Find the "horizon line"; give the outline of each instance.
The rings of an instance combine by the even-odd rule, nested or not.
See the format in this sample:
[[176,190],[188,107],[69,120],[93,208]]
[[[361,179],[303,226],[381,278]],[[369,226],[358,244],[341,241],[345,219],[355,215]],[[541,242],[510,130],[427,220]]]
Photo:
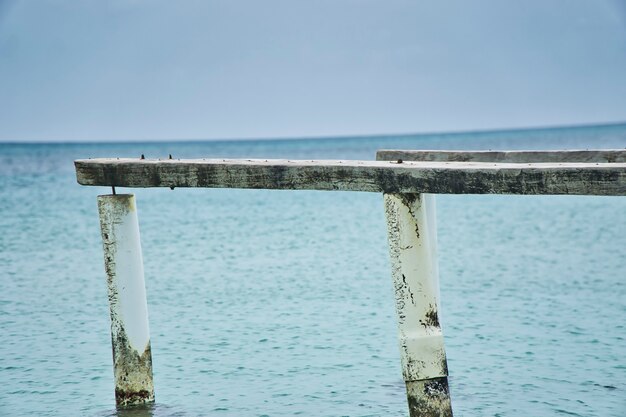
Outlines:
[[315,135],[267,137],[262,136],[253,138],[176,138],[129,139],[95,140],[81,140],[71,141],[54,139],[50,141],[33,140],[17,141],[6,141],[0,140],[0,145],[85,145],[108,144],[145,144],[174,142],[183,143],[196,143],[209,142],[213,143],[228,142],[239,142],[283,141],[347,139],[366,138],[410,137],[429,136],[452,136],[481,133],[485,134],[498,133],[531,131],[550,130],[617,126],[626,125],[626,120],[620,121],[592,123],[514,127],[459,130],[418,132],[408,133],[390,133],[356,134],[327,135],[319,136]]

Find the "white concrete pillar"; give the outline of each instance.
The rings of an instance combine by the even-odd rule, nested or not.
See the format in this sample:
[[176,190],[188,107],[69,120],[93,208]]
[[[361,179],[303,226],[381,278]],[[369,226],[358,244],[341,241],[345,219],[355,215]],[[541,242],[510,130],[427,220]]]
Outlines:
[[154,402],[152,364],[144,274],[137,213],[134,194],[106,195],[98,196],[98,205],[103,243],[110,309],[115,385],[116,405],[128,405]]
[[399,333],[399,339],[403,376],[406,383],[408,403],[411,417],[452,417],[452,412],[447,378],[448,372],[443,336],[439,319],[439,286],[437,261],[434,195],[422,194],[385,194],[384,199],[390,249],[393,282],[394,286]]

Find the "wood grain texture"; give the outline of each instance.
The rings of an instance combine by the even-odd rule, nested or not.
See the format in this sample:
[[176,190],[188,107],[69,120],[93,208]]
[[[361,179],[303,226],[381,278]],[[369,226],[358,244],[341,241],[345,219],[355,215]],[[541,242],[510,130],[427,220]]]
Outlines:
[[196,159],[192,160],[157,160],[121,159],[95,159],[75,161],[78,182],[83,185],[130,187],[186,187],[306,190],[336,190],[395,193],[473,194],[555,194],[626,195],[626,163],[540,163],[522,164],[431,162],[319,161]]
[[524,163],[570,163],[574,162],[587,163],[626,163],[626,149],[616,149],[612,150],[564,150],[542,151],[464,151],[442,150],[378,150],[376,160],[381,161],[396,161],[400,159],[404,161],[470,162]]

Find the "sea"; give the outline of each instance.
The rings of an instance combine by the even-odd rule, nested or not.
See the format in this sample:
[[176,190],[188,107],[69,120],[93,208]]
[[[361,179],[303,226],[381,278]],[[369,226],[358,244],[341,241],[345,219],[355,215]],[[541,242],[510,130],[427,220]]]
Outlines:
[[[374,193],[216,189],[117,189],[118,193],[136,193],[145,270],[155,383],[155,405],[121,410],[115,408],[109,314],[96,196],[111,193],[108,187],[83,187],[76,183],[73,160],[92,157],[205,158],[375,159],[376,149],[626,149],[626,123],[599,126],[459,133],[272,140],[93,143],[0,144],[0,416],[258,416],[406,416],[408,412],[401,371],[382,195]],[[441,299],[441,318],[448,358],[450,391],[455,416],[479,417],[490,416],[626,416],[626,197],[562,196],[442,195],[436,197]]]

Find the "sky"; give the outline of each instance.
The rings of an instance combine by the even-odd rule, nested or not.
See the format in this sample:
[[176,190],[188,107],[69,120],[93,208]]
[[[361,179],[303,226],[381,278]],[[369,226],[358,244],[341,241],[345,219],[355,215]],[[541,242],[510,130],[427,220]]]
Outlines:
[[441,1],[355,0],[223,0],[144,1],[140,0],[0,0],[0,141],[98,141],[301,137],[417,133],[599,123],[626,121],[626,0],[445,0]]

